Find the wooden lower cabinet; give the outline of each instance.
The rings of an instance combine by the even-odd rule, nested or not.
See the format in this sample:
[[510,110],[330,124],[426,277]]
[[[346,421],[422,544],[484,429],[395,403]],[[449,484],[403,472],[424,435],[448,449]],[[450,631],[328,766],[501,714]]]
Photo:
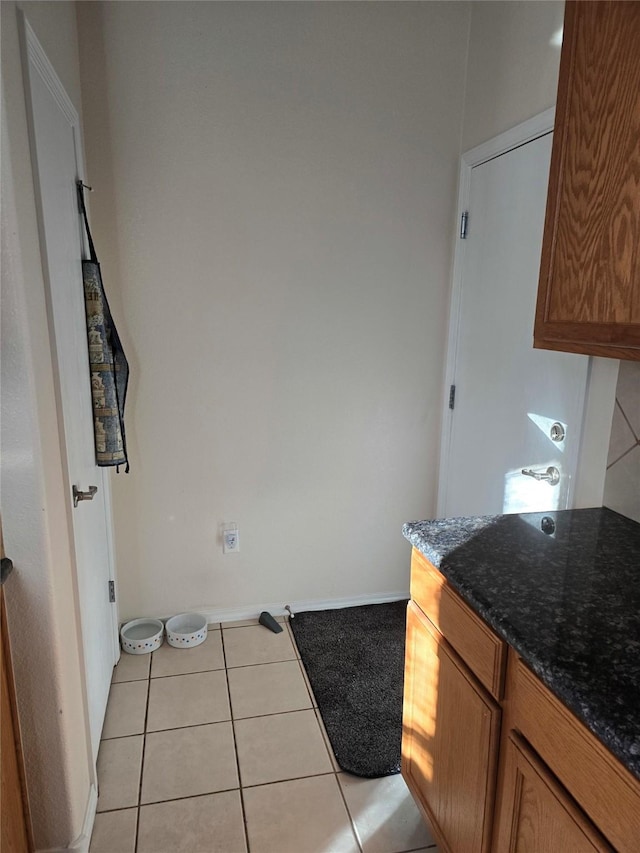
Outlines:
[[463,851],[467,853],[479,853],[490,850],[492,816],[494,801],[500,726],[500,708],[421,610],[412,602],[408,604],[403,727],[402,774],[416,801],[432,828],[443,851]]
[[487,624],[479,631],[479,616],[470,617],[468,607],[433,564],[413,554],[411,583],[412,599],[407,609],[402,755],[402,774],[417,804],[431,828],[440,849],[449,853],[576,853],[616,850],[620,853],[640,853],[640,783],[565,706]]
[[537,757],[522,738],[512,731],[506,743],[504,763],[503,796],[497,819],[494,849],[497,853],[553,853],[563,851],[574,853],[601,853],[613,850],[576,805],[565,790]]

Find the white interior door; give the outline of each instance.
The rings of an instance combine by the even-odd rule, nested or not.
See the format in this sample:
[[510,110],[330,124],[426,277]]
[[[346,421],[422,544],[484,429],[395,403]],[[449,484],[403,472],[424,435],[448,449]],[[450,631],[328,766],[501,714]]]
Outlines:
[[[113,580],[112,565],[110,505],[107,476],[95,463],[92,405],[81,262],[83,241],[76,191],[76,181],[82,174],[81,138],[77,113],[27,24],[26,35],[34,171],[39,188],[40,225],[43,266],[49,289],[51,315],[57,360],[60,399],[69,479],[69,500],[72,514],[90,729],[94,759],[97,755],[113,668],[118,656],[116,611],[109,599],[109,582]],[[92,500],[84,500],[74,507],[71,492],[72,485],[83,491],[94,485],[98,488]]]
[[467,238],[460,241],[453,338],[453,365],[449,375],[455,388],[455,401],[442,437],[447,445],[440,480],[440,514],[447,516],[554,510],[570,507],[582,427],[589,359],[585,356],[533,349],[532,338],[551,149],[552,133],[547,133],[475,165],[469,171]]

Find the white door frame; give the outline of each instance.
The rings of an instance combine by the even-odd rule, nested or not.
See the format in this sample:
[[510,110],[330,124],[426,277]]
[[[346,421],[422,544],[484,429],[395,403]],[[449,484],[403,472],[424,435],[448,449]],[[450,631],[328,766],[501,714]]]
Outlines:
[[[602,505],[610,433],[619,363],[615,358],[589,357],[586,395],[577,458],[576,475],[570,485],[569,498],[571,506],[582,507],[598,506]],[[442,402],[442,422],[437,507],[437,516],[442,517],[445,511],[451,437],[453,417],[449,405],[449,390],[454,381],[457,350],[464,262],[465,240],[456,239],[453,268],[448,334],[448,344]],[[456,222],[460,223],[461,216],[468,206],[473,168],[552,131],[554,127],[555,106],[464,153],[461,158]]]
[[[457,358],[464,258],[466,241],[458,238],[456,242],[453,266],[444,390],[442,405],[443,415],[442,419],[437,507],[437,516],[442,517],[445,512],[449,474],[451,438],[453,419],[453,412],[449,407],[449,395],[451,386],[455,383],[455,371]],[[555,111],[553,107],[516,126],[484,143],[462,154],[459,179],[457,222],[461,222],[462,215],[468,208],[471,186],[472,169],[552,131],[554,127]],[[573,477],[569,486],[569,501],[572,501],[575,485]],[[533,347],[533,317],[531,317],[532,341]],[[468,227],[473,228],[473,223],[471,219]]]
[[[42,253],[46,244],[43,229],[39,182],[34,140],[34,132],[29,81],[31,72],[30,65],[34,68],[49,90],[71,127],[76,151],[76,161],[79,173],[78,178],[84,180],[85,165],[82,133],[78,114],[64,87],[25,16],[23,14],[23,55],[26,86],[25,92],[33,168],[33,178],[36,191],[36,203]],[[52,302],[47,264],[43,263],[47,308],[47,317],[50,333],[51,351],[60,434],[65,436],[64,402],[60,378]],[[108,473],[102,468],[96,467],[96,474],[99,487],[104,497],[104,506],[108,570],[109,578],[116,587],[110,480]],[[87,721],[87,735],[90,741],[90,731],[83,635],[83,616],[79,594],[78,565],[73,531],[73,518],[70,516],[70,546],[73,559],[73,576],[75,599],[75,608],[81,630],[78,638],[80,655],[83,665],[82,679],[85,697],[85,714]],[[119,631],[117,606],[112,606],[112,635],[104,640],[110,641],[114,664],[119,658]],[[70,505],[71,485],[66,440],[61,449],[64,462],[63,477],[67,498],[66,505]],[[87,247],[78,210],[78,228],[81,235],[81,246]],[[95,784],[95,762],[98,755],[93,755],[92,780]]]

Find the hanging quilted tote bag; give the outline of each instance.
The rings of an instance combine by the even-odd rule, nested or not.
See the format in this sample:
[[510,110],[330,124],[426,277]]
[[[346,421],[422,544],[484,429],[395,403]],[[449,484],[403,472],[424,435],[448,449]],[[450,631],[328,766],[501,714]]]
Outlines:
[[102,281],[101,273],[89,227],[84,199],[84,184],[78,180],[77,185],[79,201],[89,245],[90,259],[82,261],[86,322],[87,326],[94,429],[96,464],[103,467],[125,465],[125,472],[129,473],[124,420],[124,411],[129,372],[128,363],[109,308]]

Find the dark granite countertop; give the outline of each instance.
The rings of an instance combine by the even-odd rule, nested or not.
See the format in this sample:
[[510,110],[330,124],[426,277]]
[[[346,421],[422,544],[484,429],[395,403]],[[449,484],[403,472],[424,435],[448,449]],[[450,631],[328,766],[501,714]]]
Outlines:
[[[403,535],[441,571],[468,604],[511,645],[551,691],[562,700],[634,775],[640,779],[640,525],[604,507],[543,513],[443,519],[404,524]],[[552,519],[543,524],[554,532],[542,532],[543,519]]]

